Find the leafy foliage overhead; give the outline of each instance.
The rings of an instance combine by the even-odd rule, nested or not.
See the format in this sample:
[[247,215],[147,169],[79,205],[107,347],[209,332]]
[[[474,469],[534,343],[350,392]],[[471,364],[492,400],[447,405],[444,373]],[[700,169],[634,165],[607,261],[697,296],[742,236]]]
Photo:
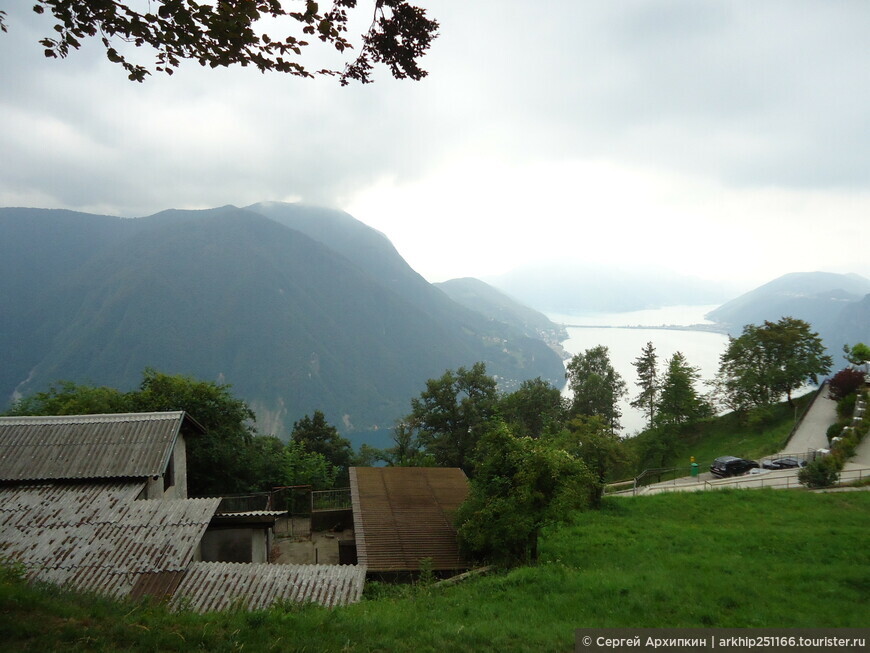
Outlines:
[[[324,11],[315,0],[293,3],[277,0],[221,0],[209,4],[188,0],[157,0],[145,4],[141,12],[132,3],[113,0],[37,0],[33,8],[37,14],[49,13],[55,22],[53,36],[42,39],[46,57],[62,58],[81,46],[85,39],[99,38],[110,61],[123,67],[131,80],[142,82],[150,72],[144,65],[132,62],[119,42],[155,50],[155,69],[171,75],[185,58],[213,68],[234,65],[253,66],[262,72],[273,71],[304,77],[318,75],[337,75],[344,86],[351,80],[369,83],[374,63],[383,63],[395,78],[419,80],[427,74],[417,62],[426,53],[437,34],[438,22],[427,18],[425,10],[401,0],[374,0],[372,22],[362,37],[359,53],[342,71],[324,69],[313,72],[298,60],[312,40],[319,40],[341,53],[355,48],[347,37],[349,17],[357,7],[357,0],[334,0]],[[264,21],[295,32],[279,39],[262,29]],[[5,32],[4,15],[0,11],[0,28]],[[284,8],[292,4],[299,10]]]

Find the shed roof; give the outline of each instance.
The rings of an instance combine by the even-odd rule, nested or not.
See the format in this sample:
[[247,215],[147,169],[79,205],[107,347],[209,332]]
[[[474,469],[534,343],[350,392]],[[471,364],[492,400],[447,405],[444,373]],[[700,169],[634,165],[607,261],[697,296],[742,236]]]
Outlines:
[[298,602],[312,602],[329,607],[357,602],[361,597],[365,580],[365,568],[355,565],[294,565],[205,562],[194,562],[181,577],[171,603],[176,607],[184,606],[198,612],[223,610],[240,604],[250,610],[265,609],[278,600]]
[[421,558],[431,558],[433,570],[449,570],[462,569],[468,566],[459,553],[453,518],[456,510],[468,495],[468,481],[463,471],[457,468],[353,467],[349,469],[358,561],[370,571],[396,571],[419,570]]
[[202,431],[200,426],[181,411],[165,412],[60,416],[0,417],[0,481],[32,481],[68,479],[141,478],[160,475],[165,471],[182,424],[187,423]]
[[128,483],[57,483],[0,487],[0,554],[24,563],[32,578],[59,584],[67,583],[79,589],[92,590],[117,597],[129,595],[141,575],[184,571],[193,559],[195,551],[219,503],[219,499],[134,500],[144,487],[144,482]]

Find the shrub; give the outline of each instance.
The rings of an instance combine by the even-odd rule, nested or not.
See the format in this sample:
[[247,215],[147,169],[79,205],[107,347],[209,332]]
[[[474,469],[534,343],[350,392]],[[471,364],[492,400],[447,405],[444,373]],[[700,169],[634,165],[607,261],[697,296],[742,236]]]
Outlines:
[[852,368],[845,368],[836,374],[830,379],[829,384],[828,397],[838,400],[853,394],[864,384],[864,374]]
[[829,426],[826,432],[827,439],[830,444],[832,438],[836,437],[841,435],[843,428],[848,425],[848,420],[839,420]]
[[827,456],[817,459],[811,462],[799,471],[798,478],[801,483],[811,488],[819,488],[832,486],[837,482],[841,465],[840,461],[834,456]]
[[860,440],[854,430],[850,430],[841,440],[836,443],[834,454],[844,463],[854,455]]
[[842,419],[848,419],[854,412],[857,399],[857,394],[853,393],[838,400],[837,406],[836,408],[838,416]]

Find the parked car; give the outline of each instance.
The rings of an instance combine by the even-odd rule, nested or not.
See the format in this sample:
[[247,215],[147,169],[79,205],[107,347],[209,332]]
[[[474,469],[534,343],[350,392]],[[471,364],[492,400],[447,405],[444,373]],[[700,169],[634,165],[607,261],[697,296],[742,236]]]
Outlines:
[[762,467],[766,469],[774,470],[798,468],[806,466],[806,462],[807,461],[792,457],[784,457],[786,458],[774,459],[767,459],[762,462]]
[[732,456],[724,456],[715,459],[711,465],[710,470],[714,476],[723,477],[734,476],[743,474],[751,469],[760,467],[757,462]]

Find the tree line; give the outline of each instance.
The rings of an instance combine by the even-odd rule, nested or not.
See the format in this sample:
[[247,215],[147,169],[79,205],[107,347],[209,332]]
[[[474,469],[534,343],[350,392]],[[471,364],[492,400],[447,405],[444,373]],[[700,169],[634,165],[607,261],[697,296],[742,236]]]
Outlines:
[[[315,489],[346,486],[349,465],[441,466],[462,468],[470,479],[470,495],[456,517],[461,547],[469,558],[512,564],[536,559],[538,534],[546,526],[569,517],[574,510],[600,505],[604,485],[615,466],[627,464],[629,453],[619,434],[621,414],[617,402],[627,394],[627,385],[611,364],[607,347],[597,346],[575,355],[565,368],[570,397],[540,378],[523,381],[515,391],[501,393],[483,363],[447,371],[440,377],[427,380],[424,390],[410,401],[410,410],[393,428],[393,446],[380,450],[364,444],[357,453],[320,410],[295,422],[286,443],[277,437],[256,434],[252,409],[231,394],[231,387],[146,369],[139,389],[129,392],[63,382],[15,403],[9,414],[71,414],[185,410],[207,429],[206,436],[190,438],[188,479],[191,496],[206,496],[269,489],[276,486],[309,485]],[[638,392],[630,404],[644,412],[649,430],[658,435],[663,446],[677,428],[711,416],[722,406],[747,414],[766,408],[828,372],[833,364],[818,336],[805,322],[785,317],[779,321],[744,327],[742,335],[730,339],[710,394],[699,393],[700,372],[677,351],[660,371],[655,346],[648,342],[635,361]],[[864,351],[855,346],[853,359]]]
[[276,486],[309,485],[314,489],[327,489],[346,481],[347,468],[352,462],[352,445],[327,423],[322,412],[316,410],[313,417],[306,416],[295,423],[287,443],[275,436],[258,434],[255,428],[255,414],[246,403],[232,394],[231,386],[205,381],[182,375],[169,375],[153,369],[145,369],[139,388],[129,392],[103,386],[94,386],[64,381],[53,384],[49,389],[18,400],[6,415],[73,415],[184,410],[205,429],[205,433],[187,438],[187,469],[188,491],[191,496],[214,496],[270,490]]

